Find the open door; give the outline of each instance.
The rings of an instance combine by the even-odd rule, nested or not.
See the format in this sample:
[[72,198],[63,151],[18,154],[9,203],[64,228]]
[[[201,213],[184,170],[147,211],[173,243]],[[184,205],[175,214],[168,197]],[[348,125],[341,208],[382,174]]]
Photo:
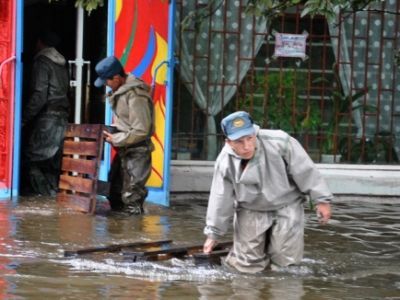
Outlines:
[[[21,36],[23,47],[22,53],[23,68],[21,84],[18,91],[22,94],[17,103],[21,105],[22,115],[31,95],[30,86],[34,60],[37,50],[37,37],[43,32],[49,30],[58,36],[61,40],[56,47],[57,51],[64,56],[67,62],[67,67],[69,71],[70,89],[68,94],[70,102],[70,110],[69,123],[79,123],[104,124],[104,104],[98,90],[92,87],[94,67],[96,62],[106,55],[107,13],[107,7],[100,7],[89,14],[81,8],[75,7],[75,0],[52,1],[44,0],[21,0],[23,13],[20,18],[22,25]],[[31,192],[27,160],[24,151],[24,145],[28,143],[30,134],[30,126],[25,126],[21,131],[21,147],[17,154],[19,159],[14,160],[20,162],[20,168],[13,168],[15,173],[19,173],[19,194],[24,195]]]
[[15,99],[16,95],[16,74],[17,62],[16,45],[17,35],[16,31],[17,9],[20,5],[20,1],[16,1],[0,0],[0,91],[0,199],[9,199],[13,194],[13,186],[17,186],[15,182],[13,184],[13,158],[15,147],[18,147],[18,140],[14,142],[14,136],[19,136],[15,133],[20,127],[14,128],[14,120],[19,118],[16,115]]

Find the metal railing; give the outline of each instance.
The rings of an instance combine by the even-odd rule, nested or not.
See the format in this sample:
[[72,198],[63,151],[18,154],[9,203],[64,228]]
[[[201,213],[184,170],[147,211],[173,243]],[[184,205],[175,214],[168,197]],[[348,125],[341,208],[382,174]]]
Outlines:
[[[330,24],[322,17],[300,17],[301,7],[272,21],[265,31],[259,32],[253,27],[253,45],[257,36],[262,36],[264,40],[259,50],[251,60],[251,64],[244,78],[233,83],[222,80],[218,82],[208,80],[207,88],[213,88],[217,86],[224,90],[235,84],[236,91],[229,103],[223,99],[221,112],[215,116],[218,148],[222,148],[223,140],[218,124],[222,116],[239,109],[249,111],[257,123],[265,128],[279,128],[285,130],[300,141],[315,162],[321,162],[325,153],[333,154],[333,162],[356,163],[397,164],[400,144],[396,143],[396,138],[400,133],[400,100],[398,96],[400,89],[400,82],[398,76],[399,67],[388,67],[391,50],[399,48],[400,4],[393,8],[394,14],[387,14],[388,7],[383,2],[378,9],[363,12],[362,18],[359,13],[347,13],[339,16],[337,25]],[[208,98],[206,108],[200,108],[194,100],[196,96],[194,77],[192,82],[186,82],[180,74],[183,66],[178,64],[175,82],[173,141],[173,159],[205,160],[210,147],[207,113],[213,99]],[[273,58],[275,43],[273,31],[284,33],[300,34],[304,32],[308,33],[306,48],[307,59],[303,60],[292,58]],[[203,32],[193,27],[176,29],[177,39],[176,52],[177,60],[183,62],[183,34],[193,34],[196,45],[201,43],[201,35],[220,34],[224,40],[224,49],[228,49],[230,35],[241,34],[240,27],[236,33],[226,27],[213,29],[213,17],[211,13],[205,21],[209,26],[208,32]],[[209,43],[200,46],[209,48],[206,55],[193,48],[191,69],[195,72],[197,65],[206,63],[215,52],[213,45]],[[236,61],[223,63],[237,64],[250,58],[241,55],[242,44],[237,45]],[[222,5],[218,13],[226,18],[230,14],[228,5]],[[178,10],[183,10],[183,1],[178,1],[177,6]],[[392,23],[392,30],[378,24]],[[243,0],[238,13],[244,14]],[[377,53],[372,53],[373,47],[379,47]],[[202,7],[201,1],[196,0],[196,6]],[[379,37],[378,41],[372,39],[371,35]],[[210,76],[211,69],[202,76]],[[381,78],[390,78],[389,82]],[[192,85],[193,91],[187,88]],[[365,27],[365,32],[359,33]],[[209,98],[211,93],[205,93]]]

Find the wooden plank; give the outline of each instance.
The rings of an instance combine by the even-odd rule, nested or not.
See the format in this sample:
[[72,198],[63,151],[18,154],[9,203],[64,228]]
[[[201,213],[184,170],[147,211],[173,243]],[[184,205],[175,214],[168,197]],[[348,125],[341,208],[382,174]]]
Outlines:
[[104,126],[105,125],[99,124],[68,124],[67,129],[65,133],[65,137],[75,137],[93,139],[99,139],[100,135],[98,134],[103,130]]
[[84,193],[91,194],[93,194],[94,190],[93,189],[94,184],[93,180],[79,177],[62,174],[61,176],[60,174],[59,184],[59,188],[62,189],[67,190]]
[[62,165],[61,169],[64,171],[76,172],[89,175],[94,176],[97,174],[97,164],[96,160],[92,159],[93,160],[81,159],[76,159],[68,157],[63,157],[62,161]]
[[79,141],[65,140],[64,143],[63,150],[63,154],[66,155],[78,155],[87,156],[98,157],[99,153],[98,155],[99,149],[98,142],[94,141]]
[[192,256],[196,258],[205,258],[209,259],[210,257],[217,256],[225,255],[229,253],[230,249],[222,249],[220,250],[215,250],[210,253],[199,252],[197,253],[193,253]]
[[[203,251],[203,244],[199,245],[182,246],[170,247],[165,249],[146,251],[123,251],[124,260],[133,262],[144,261],[165,260],[174,257],[192,256],[194,253],[198,253]],[[222,250],[232,245],[232,242],[220,242],[214,249],[214,251]]]
[[193,259],[196,266],[205,266],[220,265],[221,263],[221,257],[224,256],[228,255],[230,249],[222,249],[220,250],[216,250],[206,254],[206,253],[201,252],[192,254]]
[[83,195],[74,194],[58,193],[56,197],[57,203],[58,203],[63,206],[82,212],[87,213],[91,213],[95,210],[96,200],[89,197],[81,196]]
[[133,262],[146,261],[150,261],[165,260],[169,259],[173,257],[182,257],[188,255],[188,249],[185,247],[175,247],[164,250],[159,250],[134,252],[129,252],[129,255],[127,252],[123,253],[124,259],[125,260],[129,259]]
[[105,246],[93,247],[85,248],[74,250],[64,250],[64,257],[66,257],[78,255],[91,253],[98,252],[115,252],[119,251],[124,248],[147,247],[155,247],[164,245],[172,242],[172,240],[158,240],[160,241],[142,242],[125,243],[121,244],[114,244]]

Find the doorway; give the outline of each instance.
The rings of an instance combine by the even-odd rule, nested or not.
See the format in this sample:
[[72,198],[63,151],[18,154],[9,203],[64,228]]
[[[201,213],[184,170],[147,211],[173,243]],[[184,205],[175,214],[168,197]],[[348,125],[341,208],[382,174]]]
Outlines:
[[[82,54],[84,62],[82,76],[80,101],[75,93],[75,89],[77,84],[75,63],[77,50],[77,36],[78,18],[74,0],[53,0],[49,4],[49,0],[24,0],[23,25],[23,47],[22,60],[23,64],[22,85],[22,115],[29,98],[29,86],[37,38],[41,32],[50,30],[59,37],[60,42],[56,48],[58,52],[64,56],[67,62],[70,82],[69,89],[70,108],[69,122],[74,123],[75,103],[80,103],[80,117],[81,123],[104,123],[105,106],[101,90],[94,88],[93,82],[96,78],[94,68],[96,63],[101,59],[106,56],[107,50],[107,0],[104,5],[89,14],[85,11],[83,19],[83,49]],[[24,194],[24,190],[29,190],[25,160],[23,150],[30,131],[26,128],[22,128],[21,136],[20,193]]]

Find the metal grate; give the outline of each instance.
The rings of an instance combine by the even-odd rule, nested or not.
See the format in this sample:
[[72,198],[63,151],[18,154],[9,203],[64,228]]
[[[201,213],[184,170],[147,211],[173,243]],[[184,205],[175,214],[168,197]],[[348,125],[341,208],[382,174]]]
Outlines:
[[[273,20],[263,28],[253,15],[251,21],[244,22],[244,1],[233,1],[242,4],[237,6],[223,2],[217,7],[210,7],[204,21],[197,27],[193,25],[186,28],[177,28],[176,55],[180,63],[177,67],[174,106],[173,147],[173,159],[213,159],[224,142],[219,127],[220,119],[227,114],[238,109],[249,111],[257,123],[265,128],[283,129],[298,139],[316,163],[324,160],[323,154],[334,154],[331,162],[397,164],[400,145],[395,139],[400,131],[399,117],[400,105],[397,94],[400,90],[400,82],[397,74],[399,67],[395,65],[394,56],[399,46],[399,4],[395,1],[385,1],[367,11],[339,15],[337,23],[329,23],[322,17],[300,17],[301,10],[300,6]],[[296,58],[274,58],[275,32],[297,34],[308,33],[306,49],[307,58],[303,60]],[[182,21],[186,10],[190,9],[186,1],[178,1],[178,22]],[[229,79],[228,66],[237,70],[235,79]],[[191,9],[205,8],[201,1],[193,1]],[[217,50],[214,37],[221,36],[221,45]],[[197,101],[202,91],[206,102]],[[246,70],[245,77],[240,77],[240,70]],[[205,77],[205,85],[200,85],[201,77]],[[218,54],[223,57],[217,63],[215,58]],[[234,95],[227,96],[228,90],[234,90]],[[239,19],[235,25],[234,15]],[[243,35],[252,39],[246,41]],[[187,59],[188,51],[191,59]],[[219,77],[214,74],[221,72]],[[215,102],[219,103],[216,109]]]

